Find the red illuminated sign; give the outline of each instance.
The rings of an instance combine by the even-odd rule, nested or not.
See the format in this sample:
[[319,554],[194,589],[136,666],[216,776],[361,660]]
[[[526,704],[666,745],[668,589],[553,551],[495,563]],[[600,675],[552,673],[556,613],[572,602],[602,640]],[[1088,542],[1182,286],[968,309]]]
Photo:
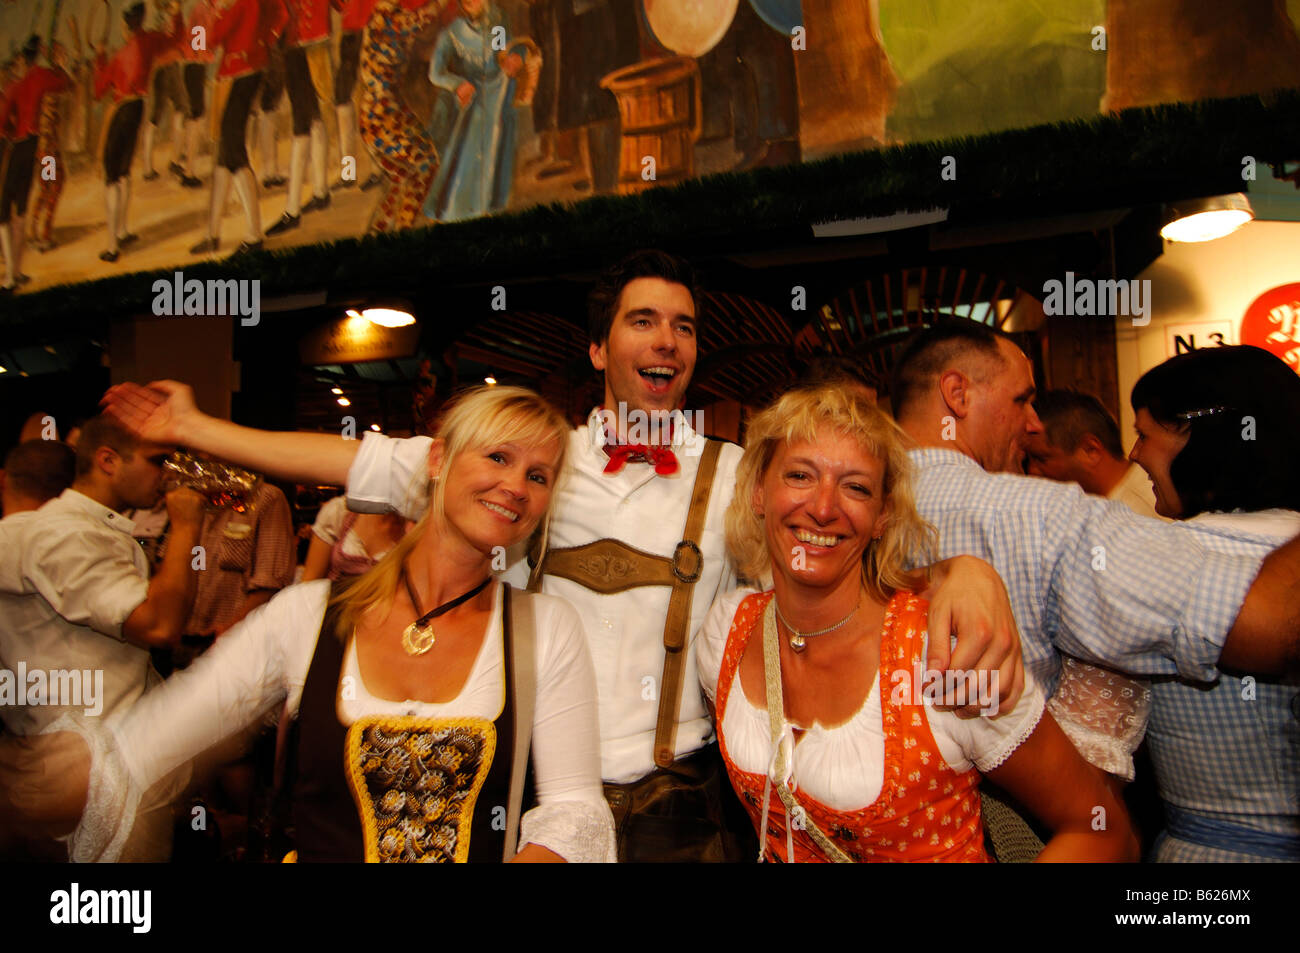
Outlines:
[[1300,283],[1289,283],[1264,292],[1252,302],[1243,316],[1239,337],[1240,343],[1252,345],[1272,351],[1300,374]]

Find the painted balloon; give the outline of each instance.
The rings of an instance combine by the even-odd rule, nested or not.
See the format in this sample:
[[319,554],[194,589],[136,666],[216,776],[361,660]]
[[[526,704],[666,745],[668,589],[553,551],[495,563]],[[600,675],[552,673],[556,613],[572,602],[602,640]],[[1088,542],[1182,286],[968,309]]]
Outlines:
[[738,6],[738,0],[643,0],[646,21],[656,41],[679,55],[700,57],[716,46],[730,27]]

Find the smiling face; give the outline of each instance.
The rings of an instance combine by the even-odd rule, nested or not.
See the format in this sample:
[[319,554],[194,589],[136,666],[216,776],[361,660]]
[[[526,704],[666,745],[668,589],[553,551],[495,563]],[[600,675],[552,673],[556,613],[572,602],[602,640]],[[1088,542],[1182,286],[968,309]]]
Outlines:
[[590,355],[594,368],[605,371],[605,408],[616,411],[620,402],[630,410],[669,411],[681,408],[696,361],[696,339],[695,306],[690,292],[685,286],[653,277],[643,277],[631,280],[622,290],[608,336],[604,343],[590,346]]
[[1032,406],[1035,389],[1032,366],[1022,351],[1008,340],[999,339],[998,344],[1002,361],[984,382],[971,384],[971,407],[967,425],[971,448],[985,471],[1021,473],[1030,438],[1043,432],[1043,426]]
[[883,492],[885,464],[860,445],[853,437],[831,430],[821,430],[813,442],[781,443],[754,491],[753,508],[763,516],[764,532],[774,572],[802,585],[831,587],[862,574],[862,555],[871,541],[883,532],[890,513]]
[[1187,430],[1180,431],[1167,427],[1154,419],[1146,407],[1136,410],[1135,428],[1137,432],[1137,439],[1128,458],[1141,466],[1151,479],[1156,501],[1155,509],[1158,514],[1170,518],[1178,518],[1182,514],[1183,506],[1173,483],[1170,473],[1172,462],[1190,439]]
[[466,448],[444,469],[440,444],[436,443],[430,457],[430,475],[444,479],[444,509],[447,528],[479,552],[490,556],[498,545],[507,548],[528,538],[547,511],[556,477],[560,448],[558,439],[539,445],[507,443]]

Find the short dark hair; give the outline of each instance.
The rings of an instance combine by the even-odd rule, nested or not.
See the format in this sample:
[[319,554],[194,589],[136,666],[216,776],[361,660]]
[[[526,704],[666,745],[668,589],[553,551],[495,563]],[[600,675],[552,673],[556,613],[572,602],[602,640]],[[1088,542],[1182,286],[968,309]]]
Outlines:
[[31,35],[22,48],[21,53],[25,60],[30,63],[35,61],[39,53],[41,45],[41,38],[36,34]]
[[689,292],[695,305],[697,334],[702,321],[702,304],[694,268],[684,259],[659,250],[649,249],[633,252],[603,272],[587,298],[589,342],[599,345],[607,342],[621,294],[626,285],[637,278],[654,277],[668,282],[685,286]]
[[90,472],[93,466],[95,454],[101,446],[108,446],[125,458],[130,458],[140,443],[139,439],[114,418],[105,414],[101,414],[87,420],[82,426],[76,449],[76,475],[80,477]]
[[1108,454],[1117,459],[1123,460],[1125,456],[1121,441],[1118,423],[1096,396],[1067,389],[1049,390],[1035,399],[1034,408],[1044,426],[1048,442],[1068,454],[1077,449],[1084,436],[1090,434],[1096,437]]
[[145,16],[145,3],[139,2],[126,9],[123,14],[123,18],[127,26],[133,31],[137,31],[142,27]]
[[879,385],[876,379],[869,374],[862,360],[846,356],[818,354],[806,359],[797,376],[794,387],[808,387],[845,382],[864,386],[876,391]]
[[72,484],[75,475],[76,453],[61,441],[37,439],[27,441],[15,447],[7,454],[4,464],[6,485],[24,496],[44,502],[57,497]]
[[[1171,465],[1169,474],[1183,506],[1184,518],[1208,511],[1257,510],[1276,508],[1300,510],[1300,376],[1272,352],[1252,346],[1210,347],[1179,355],[1144,373],[1133,389],[1131,400],[1134,411],[1146,409],[1157,423],[1188,432],[1188,440]],[[1254,418],[1251,439],[1245,438],[1246,417]]]
[[892,408],[896,419],[908,412],[913,404],[920,402],[931,388],[939,375],[961,356],[971,353],[990,358],[1001,364],[1003,359],[998,346],[999,339],[1008,336],[988,326],[969,319],[957,318],[936,325],[914,336],[904,349],[894,367],[890,392]]

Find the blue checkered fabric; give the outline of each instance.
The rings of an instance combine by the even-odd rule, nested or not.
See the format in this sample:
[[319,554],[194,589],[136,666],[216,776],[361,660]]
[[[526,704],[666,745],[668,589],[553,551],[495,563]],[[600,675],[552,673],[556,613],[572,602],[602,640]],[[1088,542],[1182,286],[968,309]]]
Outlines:
[[[975,461],[956,451],[927,448],[911,451],[918,510],[939,531],[940,558],[969,553],[990,561],[1005,581],[1021,634],[1026,666],[1052,695],[1059,677],[1059,652],[1135,674],[1153,676],[1154,705],[1147,732],[1161,797],[1186,811],[1269,834],[1300,836],[1300,688],[1296,682],[1247,682],[1215,669],[1222,645],[1265,556],[1286,538],[1234,530],[1218,521],[1165,523],[1136,515],[1124,504],[1085,495],[1077,485],[984,471]],[[1166,836],[1153,859],[1188,861],[1252,860],[1259,857]]]
[[[1268,680],[1224,674],[1211,687],[1174,679],[1156,679],[1152,685],[1154,701],[1147,736],[1161,797],[1186,811],[1252,830],[1300,838],[1300,679]],[[1225,525],[1232,517],[1215,516],[1215,532],[1204,544],[1220,552],[1261,558],[1289,537],[1266,537],[1233,532]],[[1170,836],[1160,844],[1155,856],[1158,860],[1199,861],[1262,859],[1256,856],[1217,849]],[[1196,528],[1197,519],[1184,524]]]
[[1085,495],[1078,486],[1024,476],[986,472],[972,459],[952,449],[924,448],[910,451],[919,513],[939,531],[939,558],[971,553],[993,564],[1006,584],[1021,636],[1025,663],[1049,696],[1055,691],[1060,669],[1059,652],[1137,675],[1177,675],[1197,681],[1214,680],[1221,647],[1263,559],[1263,552],[1230,552],[1204,542],[1215,533],[1188,523],[1167,523],[1137,515],[1123,503]]

